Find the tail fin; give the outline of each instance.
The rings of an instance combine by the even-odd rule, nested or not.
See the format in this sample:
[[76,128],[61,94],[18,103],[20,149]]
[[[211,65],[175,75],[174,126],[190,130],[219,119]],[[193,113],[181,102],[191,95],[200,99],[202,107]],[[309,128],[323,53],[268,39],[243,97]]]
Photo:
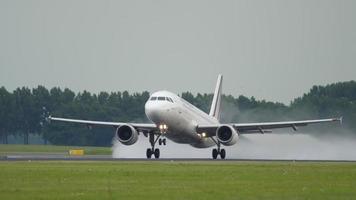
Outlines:
[[220,73],[217,80],[217,82],[213,98],[212,104],[210,110],[209,115],[214,117],[219,120],[220,118],[220,106],[221,102],[222,84],[223,77]]

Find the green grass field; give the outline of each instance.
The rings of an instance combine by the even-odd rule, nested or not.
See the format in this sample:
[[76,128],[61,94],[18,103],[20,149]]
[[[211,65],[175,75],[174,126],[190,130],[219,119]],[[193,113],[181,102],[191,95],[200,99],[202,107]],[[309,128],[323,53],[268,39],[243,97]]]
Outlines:
[[11,162],[1,161],[0,166],[0,200],[31,199],[137,199],[215,199],[324,199],[356,199],[356,163],[332,163],[284,162],[171,162],[81,162],[66,161],[57,162]]
[[0,155],[14,154],[17,153],[38,153],[36,154],[45,153],[61,153],[66,154],[71,149],[84,149],[86,155],[111,155],[112,151],[110,147],[90,147],[86,146],[82,147],[68,146],[44,145],[15,145],[11,144],[11,145],[0,144]]

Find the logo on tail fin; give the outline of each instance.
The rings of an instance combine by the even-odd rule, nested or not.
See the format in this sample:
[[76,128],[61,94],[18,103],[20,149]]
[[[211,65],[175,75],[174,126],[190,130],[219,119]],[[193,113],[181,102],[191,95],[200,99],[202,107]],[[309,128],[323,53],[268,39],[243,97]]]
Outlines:
[[222,84],[223,77],[220,73],[217,80],[217,82],[213,98],[212,104],[210,110],[209,115],[214,117],[219,120],[220,120],[220,106],[221,102]]

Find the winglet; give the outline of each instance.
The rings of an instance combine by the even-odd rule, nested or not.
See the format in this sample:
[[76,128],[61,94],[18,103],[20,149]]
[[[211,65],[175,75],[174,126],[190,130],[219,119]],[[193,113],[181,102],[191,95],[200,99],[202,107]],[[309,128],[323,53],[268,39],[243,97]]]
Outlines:
[[343,122],[343,116],[342,116],[338,118],[333,118],[332,121],[338,121],[342,126]]
[[50,114],[49,116],[44,119],[49,123],[52,121],[52,116]]
[[215,91],[214,94],[213,99],[210,110],[209,115],[214,117],[219,120],[220,118],[220,106],[221,102],[222,84],[223,77],[220,73],[217,80]]

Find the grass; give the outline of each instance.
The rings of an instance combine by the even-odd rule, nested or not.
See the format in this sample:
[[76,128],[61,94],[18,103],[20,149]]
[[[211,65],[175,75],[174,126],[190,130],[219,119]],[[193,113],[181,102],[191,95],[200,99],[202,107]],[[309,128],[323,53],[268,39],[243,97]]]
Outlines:
[[4,155],[18,153],[60,153],[67,154],[70,149],[84,149],[86,155],[111,155],[112,153],[111,148],[109,147],[95,147],[83,146],[79,147],[71,146],[67,146],[45,145],[12,145],[14,144],[9,145],[1,144],[0,147],[0,155]]
[[356,163],[329,163],[257,162],[72,162],[68,161],[56,162],[8,162],[2,161],[0,165],[0,199],[124,199],[172,199],[272,199],[356,199]]

